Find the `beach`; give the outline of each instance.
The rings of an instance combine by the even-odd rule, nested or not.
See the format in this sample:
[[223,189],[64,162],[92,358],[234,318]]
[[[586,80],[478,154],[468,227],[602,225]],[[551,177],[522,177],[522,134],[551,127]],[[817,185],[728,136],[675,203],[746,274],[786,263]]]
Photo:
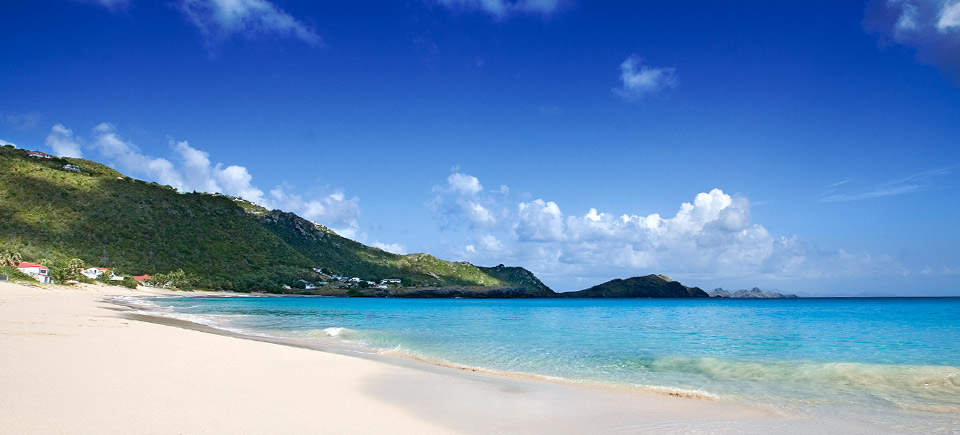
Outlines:
[[352,356],[211,333],[181,325],[143,321],[104,299],[111,296],[157,296],[167,291],[86,285],[78,287],[0,284],[0,425],[6,433],[602,433],[878,433],[865,421],[800,417],[771,407],[728,400],[707,400],[623,389],[568,384],[520,377],[500,376],[426,364],[401,358]]

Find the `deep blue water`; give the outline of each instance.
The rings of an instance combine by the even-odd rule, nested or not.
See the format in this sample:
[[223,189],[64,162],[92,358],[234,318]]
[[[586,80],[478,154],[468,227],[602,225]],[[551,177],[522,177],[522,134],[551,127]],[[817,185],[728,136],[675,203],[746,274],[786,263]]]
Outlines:
[[597,382],[660,388],[795,406],[799,404],[842,405],[865,409],[960,414],[960,298],[882,298],[731,300],[658,299],[558,300],[386,299],[275,297],[149,298],[150,311],[236,331],[351,346],[374,352],[385,351],[496,371],[521,372],[581,382]]

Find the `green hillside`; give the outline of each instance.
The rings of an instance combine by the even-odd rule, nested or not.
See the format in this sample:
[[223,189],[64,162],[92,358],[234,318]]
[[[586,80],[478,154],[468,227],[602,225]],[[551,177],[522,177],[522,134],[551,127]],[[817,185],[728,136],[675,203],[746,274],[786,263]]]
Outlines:
[[[301,279],[315,280],[319,277],[311,268],[373,280],[401,278],[404,286],[454,286],[521,287],[537,293],[550,290],[526,270],[518,268],[480,268],[464,262],[447,262],[425,254],[396,255],[352,241],[292,213],[269,211],[249,202],[216,194],[180,193],[170,187],[129,178],[101,164],[82,159],[30,157],[27,151],[7,146],[0,147],[0,250],[18,251],[26,260],[79,258],[89,265],[107,267],[126,275],[167,273],[183,270],[194,287],[247,291],[252,290],[276,291]],[[67,164],[81,168],[79,173],[64,168]]]
[[258,219],[260,223],[306,256],[324,267],[325,272],[363,277],[377,281],[388,278],[401,278],[405,286],[430,287],[480,286],[491,287],[524,287],[530,294],[554,293],[527,270],[520,268],[507,268],[502,265],[491,268],[478,267],[466,262],[447,262],[427,254],[397,255],[340,236],[323,226],[313,223],[294,214],[275,210],[270,212],[247,205],[248,211]]

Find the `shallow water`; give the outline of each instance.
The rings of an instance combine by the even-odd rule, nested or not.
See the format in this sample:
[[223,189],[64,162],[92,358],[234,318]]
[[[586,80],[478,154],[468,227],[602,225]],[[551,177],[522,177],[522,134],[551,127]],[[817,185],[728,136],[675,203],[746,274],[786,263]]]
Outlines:
[[699,396],[712,396],[765,403],[801,413],[855,413],[889,420],[890,427],[956,431],[960,408],[960,298],[787,299],[767,300],[670,299],[560,300],[386,299],[273,297],[200,298],[141,298],[146,312],[181,318],[237,332],[323,342],[371,351],[412,355],[420,358],[495,371],[520,372],[578,382],[593,382],[636,386]]

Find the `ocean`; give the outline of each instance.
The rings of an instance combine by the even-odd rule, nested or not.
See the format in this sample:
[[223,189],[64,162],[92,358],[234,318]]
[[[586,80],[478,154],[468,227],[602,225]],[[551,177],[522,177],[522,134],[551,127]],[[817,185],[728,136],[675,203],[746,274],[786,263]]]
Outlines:
[[156,297],[125,300],[137,305],[142,313],[178,318],[242,334],[308,341],[319,346],[418,359],[438,364],[496,372],[520,373],[561,382],[617,385],[703,399],[738,400],[768,405],[802,416],[855,414],[878,420],[896,432],[960,432],[960,298],[867,298],[738,300],[726,299],[516,299],[494,300],[460,299],[385,299],[301,297]]

